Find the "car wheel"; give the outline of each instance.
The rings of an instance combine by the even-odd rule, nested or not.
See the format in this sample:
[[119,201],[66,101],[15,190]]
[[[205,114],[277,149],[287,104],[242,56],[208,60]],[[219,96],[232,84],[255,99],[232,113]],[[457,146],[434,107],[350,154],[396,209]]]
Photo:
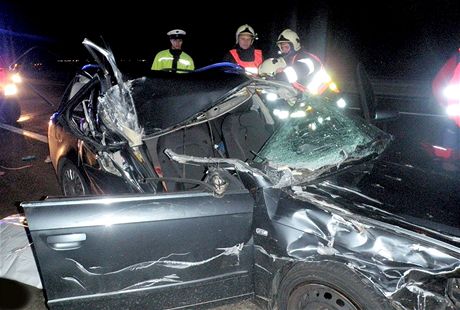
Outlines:
[[89,194],[89,188],[86,181],[84,177],[77,167],[70,161],[66,161],[62,166],[60,170],[59,178],[62,192],[63,192],[64,196],[81,196]]
[[322,262],[297,265],[291,269],[281,282],[278,292],[278,305],[280,310],[313,309],[348,309],[353,310],[364,309],[383,310],[392,309],[389,303],[382,294],[375,289],[370,281],[359,276],[346,267],[334,262]]
[[0,122],[2,122],[8,124],[14,124],[20,118],[21,112],[21,108],[17,100],[13,100],[1,99],[0,106]]

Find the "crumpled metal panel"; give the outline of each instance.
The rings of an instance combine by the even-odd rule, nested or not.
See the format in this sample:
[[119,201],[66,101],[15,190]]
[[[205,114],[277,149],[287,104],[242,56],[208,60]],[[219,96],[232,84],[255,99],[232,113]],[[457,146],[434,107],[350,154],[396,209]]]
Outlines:
[[131,82],[124,82],[122,74],[118,68],[113,54],[110,50],[102,48],[89,40],[85,38],[83,44],[94,58],[104,70],[106,75],[108,75],[107,69],[102,61],[95,52],[99,53],[106,59],[110,66],[117,84],[107,89],[111,82],[108,78],[102,86],[103,95],[98,98],[99,102],[98,112],[105,125],[111,130],[120,134],[127,139],[131,147],[138,146],[142,144],[143,129],[139,126],[137,114],[131,92]]
[[131,146],[138,146],[142,144],[142,138],[143,130],[139,125],[136,110],[130,92],[132,81],[129,81],[124,84],[122,88],[118,84],[109,89],[104,95],[98,98],[99,102],[99,108],[98,112],[103,122],[109,129],[122,135],[126,138]]
[[278,203],[266,204],[276,210],[268,210],[274,220],[273,231],[267,233],[276,241],[276,246],[256,247],[258,254],[270,258],[259,268],[256,264],[256,269],[270,278],[284,266],[290,263],[305,262],[336,261],[371,281],[376,289],[381,292],[396,309],[457,309],[447,294],[447,279],[452,278],[460,278],[460,249],[454,246],[408,230],[376,220],[360,216],[343,208],[334,199],[330,199],[311,191],[306,187],[297,186],[281,193]]

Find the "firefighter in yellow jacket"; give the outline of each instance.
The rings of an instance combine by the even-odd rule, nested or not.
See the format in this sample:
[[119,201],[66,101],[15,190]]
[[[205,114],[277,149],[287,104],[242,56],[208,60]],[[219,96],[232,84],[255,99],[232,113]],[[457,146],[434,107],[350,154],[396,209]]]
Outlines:
[[171,43],[171,47],[169,49],[163,50],[157,53],[153,62],[151,69],[154,70],[164,70],[176,72],[186,72],[181,70],[195,70],[193,59],[186,53],[182,49],[183,39],[187,33],[183,30],[179,29],[175,29],[168,32],[167,34],[169,37]]

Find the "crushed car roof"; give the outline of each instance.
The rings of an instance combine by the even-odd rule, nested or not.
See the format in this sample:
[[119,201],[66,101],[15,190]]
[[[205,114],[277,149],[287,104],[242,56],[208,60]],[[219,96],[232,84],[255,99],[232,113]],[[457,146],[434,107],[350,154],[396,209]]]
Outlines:
[[243,74],[238,74],[226,72],[218,68],[203,71],[181,74],[166,72],[154,71],[146,77],[135,79],[132,84],[132,94],[138,115],[139,123],[144,129],[147,135],[157,131],[162,130],[180,123],[199,113],[209,109],[218,103],[220,99],[235,88],[244,86],[250,79]]

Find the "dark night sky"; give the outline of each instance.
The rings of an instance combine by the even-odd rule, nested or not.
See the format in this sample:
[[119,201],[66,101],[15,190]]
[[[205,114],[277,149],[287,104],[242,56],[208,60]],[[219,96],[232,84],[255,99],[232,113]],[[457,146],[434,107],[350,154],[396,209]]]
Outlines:
[[267,57],[276,52],[275,39],[284,28],[289,27],[298,32],[305,48],[321,55],[332,71],[346,72],[359,58],[374,75],[426,79],[431,77],[454,50],[460,46],[460,1],[447,1],[443,0],[427,2],[408,0],[369,1],[365,2],[341,1],[288,1],[284,4],[267,5],[264,1],[217,2],[212,6],[193,1],[171,1],[167,3],[127,1],[122,5],[85,0],[81,1],[48,3],[43,1],[28,3],[21,1],[13,3],[0,2],[0,27],[27,36],[15,35],[13,41],[17,53],[33,45],[47,45],[59,54],[76,55],[85,53],[81,43],[84,37],[95,40],[101,35],[111,46],[117,57],[140,57],[152,60],[155,52],[170,46],[165,33],[172,28],[184,28],[189,34],[184,44],[184,50],[190,53],[199,67],[221,59],[224,53],[234,45],[236,27],[247,22],[254,27],[260,38],[256,45],[263,49]]

